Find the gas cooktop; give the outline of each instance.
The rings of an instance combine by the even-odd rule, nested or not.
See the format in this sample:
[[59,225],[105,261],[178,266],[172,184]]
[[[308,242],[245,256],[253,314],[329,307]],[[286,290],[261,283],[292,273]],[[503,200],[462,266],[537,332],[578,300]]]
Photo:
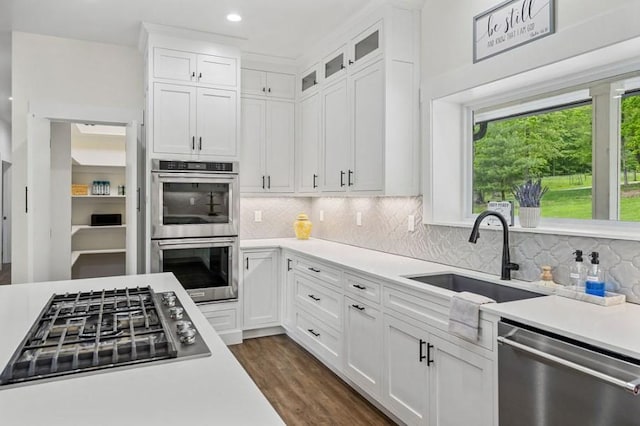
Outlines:
[[0,375],[0,389],[73,375],[91,373],[105,369],[197,357],[203,357],[211,355],[207,345],[198,333],[176,295],[172,292],[156,293],[149,287],[82,292],[52,296]]

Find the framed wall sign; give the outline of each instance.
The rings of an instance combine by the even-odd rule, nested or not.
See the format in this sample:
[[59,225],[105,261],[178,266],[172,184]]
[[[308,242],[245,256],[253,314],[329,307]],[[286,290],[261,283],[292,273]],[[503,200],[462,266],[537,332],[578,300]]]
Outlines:
[[475,63],[511,49],[554,33],[555,29],[555,0],[508,0],[498,5],[493,8],[474,17],[474,33],[473,62]]
[[[500,213],[504,217],[506,221],[509,226],[514,226],[514,212],[513,203],[510,201],[495,202],[491,201],[487,205],[487,210],[491,210]],[[486,221],[485,223],[490,226],[501,226],[499,219],[491,216],[490,216],[485,219]]]

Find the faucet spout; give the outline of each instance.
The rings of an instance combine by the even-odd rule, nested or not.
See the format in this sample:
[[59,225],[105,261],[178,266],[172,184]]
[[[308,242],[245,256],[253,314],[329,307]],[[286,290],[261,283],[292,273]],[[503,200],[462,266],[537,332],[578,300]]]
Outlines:
[[479,214],[475,221],[468,241],[475,244],[479,237],[479,230],[481,222],[488,216],[494,216],[498,218],[502,226],[503,232],[502,262],[501,269],[501,280],[510,280],[511,278],[510,274],[512,270],[519,270],[519,265],[515,263],[510,262],[508,225],[504,217],[498,212],[488,210]]

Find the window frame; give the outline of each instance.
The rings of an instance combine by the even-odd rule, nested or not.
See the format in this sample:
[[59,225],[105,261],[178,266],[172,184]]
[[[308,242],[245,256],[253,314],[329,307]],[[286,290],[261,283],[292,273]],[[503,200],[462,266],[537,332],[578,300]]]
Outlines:
[[[424,153],[423,202],[423,224],[465,227],[471,227],[476,216],[472,214],[473,154],[472,140],[473,136],[473,111],[486,110],[502,106],[517,105],[527,100],[534,100],[562,94],[572,90],[588,89],[603,81],[622,80],[631,75],[637,76],[640,71],[640,55],[632,58],[623,57],[617,49],[612,49],[610,54],[594,51],[489,83],[423,102],[424,124],[427,133]],[[511,229],[517,232],[525,232],[588,236],[640,240],[640,222],[625,222],[604,220],[562,219],[543,218],[539,227],[531,229],[522,228],[517,224]],[[583,72],[575,73],[575,69],[584,69],[584,63],[592,63],[593,67]],[[599,55],[598,60],[594,61],[594,55]]]

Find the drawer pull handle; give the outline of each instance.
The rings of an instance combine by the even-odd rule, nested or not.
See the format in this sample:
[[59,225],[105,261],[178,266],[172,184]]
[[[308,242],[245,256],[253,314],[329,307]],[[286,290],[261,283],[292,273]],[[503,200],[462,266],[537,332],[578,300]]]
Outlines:
[[308,269],[311,271],[318,273],[322,271],[316,268],[310,267]]
[[313,329],[308,329],[308,332],[312,334],[313,336],[318,337],[320,336],[320,333],[315,332]]
[[310,294],[307,296],[315,301],[320,301],[321,299],[316,297],[315,295],[311,294]]
[[358,289],[361,290],[366,290],[367,287],[359,285],[360,284],[354,284],[353,287]]
[[365,309],[365,307],[355,304],[352,304],[352,307],[359,310],[360,311],[364,311]]

